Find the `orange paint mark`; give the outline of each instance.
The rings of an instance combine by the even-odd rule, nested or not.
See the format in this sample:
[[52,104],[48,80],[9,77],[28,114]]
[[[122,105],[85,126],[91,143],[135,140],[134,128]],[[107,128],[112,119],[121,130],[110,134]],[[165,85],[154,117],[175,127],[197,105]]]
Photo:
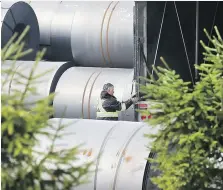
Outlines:
[[92,148],[91,148],[87,155],[89,158],[92,154]]
[[132,156],[127,156],[129,157],[125,157],[125,161],[128,162],[132,160]]

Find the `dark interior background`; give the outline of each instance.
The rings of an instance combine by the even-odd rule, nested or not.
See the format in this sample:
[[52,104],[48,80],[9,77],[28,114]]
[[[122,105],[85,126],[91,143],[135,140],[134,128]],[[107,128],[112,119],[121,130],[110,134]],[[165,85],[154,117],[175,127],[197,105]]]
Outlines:
[[[168,1],[166,5],[166,10],[164,18],[158,50],[157,56],[155,64],[158,65],[162,65],[160,60],[160,56],[163,56],[171,68],[175,69],[178,74],[186,81],[191,81],[191,77],[181,34],[174,3],[173,1]],[[177,9],[186,46],[193,77],[195,81],[195,71],[194,67],[195,59],[195,48],[196,26],[196,2],[177,1],[176,4]],[[148,1],[147,4],[147,38],[147,47],[148,49],[147,54],[148,60],[148,64],[153,64],[157,45],[160,27],[164,9],[165,2],[161,1]],[[203,2],[199,1],[199,40],[203,40],[208,45],[208,40],[203,31],[205,27],[210,34],[213,24],[217,26],[222,36],[223,36],[223,2],[217,1],[207,1]],[[202,55],[203,49],[199,43],[198,63],[200,63],[204,60]],[[214,35],[214,28],[213,33]]]

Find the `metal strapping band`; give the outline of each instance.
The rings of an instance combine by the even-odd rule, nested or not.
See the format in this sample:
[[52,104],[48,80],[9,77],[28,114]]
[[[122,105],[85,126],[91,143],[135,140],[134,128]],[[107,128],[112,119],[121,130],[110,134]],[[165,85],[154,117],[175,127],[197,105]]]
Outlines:
[[105,18],[108,11],[110,7],[113,2],[114,1],[111,1],[108,6],[104,14],[101,25],[100,40],[100,46],[103,59],[104,63],[105,65],[106,63],[106,61],[104,53],[102,40],[103,28]]
[[97,188],[97,177],[98,171],[100,160],[102,153],[104,150],[108,140],[108,138],[112,133],[119,123],[118,123],[112,127],[108,132],[104,139],[100,148],[99,153],[97,157],[96,166],[94,180],[94,190],[98,189]]
[[114,11],[119,2],[119,0],[114,6],[110,14],[107,26],[106,35],[106,47],[108,58],[111,65],[112,63],[110,56],[109,50],[108,39],[109,27],[111,18]]
[[144,125],[141,126],[135,130],[127,142],[125,146],[119,159],[118,165],[116,171],[114,180],[112,190],[115,190],[117,179],[121,163],[122,159],[123,159],[124,153],[126,150],[131,141],[136,134],[142,129]]
[[15,26],[17,25],[16,21],[11,9],[12,5],[9,9],[10,12],[14,22]]
[[90,90],[88,102],[88,119],[90,119],[90,104],[92,91],[95,83],[97,79],[102,72],[103,71],[100,71],[94,80]]
[[84,100],[87,87],[89,82],[92,77],[96,72],[95,70],[88,79],[85,85],[84,90],[82,97],[82,118],[84,118]]
[[3,24],[7,27],[8,27],[9,30],[11,30],[12,34],[14,30],[4,21],[2,21]]

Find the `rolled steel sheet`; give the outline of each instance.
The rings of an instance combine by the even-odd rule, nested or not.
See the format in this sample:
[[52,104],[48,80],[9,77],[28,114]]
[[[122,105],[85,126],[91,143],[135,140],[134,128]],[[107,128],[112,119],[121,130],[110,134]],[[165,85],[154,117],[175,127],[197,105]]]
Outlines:
[[[34,71],[33,77],[39,76],[39,75],[44,73],[45,72],[50,71],[33,82],[36,82],[30,86],[37,88],[36,89],[36,94],[31,94],[25,99],[25,103],[29,104],[37,101],[41,99],[46,98],[49,94],[54,92],[58,81],[61,76],[65,70],[72,66],[72,64],[68,62],[47,62],[41,61],[43,62],[39,62],[35,70]],[[24,91],[27,80],[30,74],[35,62],[31,61],[17,61],[15,67],[16,72],[20,74],[20,75],[16,74],[11,78],[4,88],[4,92],[9,93],[9,94],[16,90],[23,91]],[[10,66],[14,62],[10,61],[6,61],[4,65],[4,68],[10,67]],[[17,82],[19,81],[20,83]]]
[[[145,171],[147,174],[151,168],[146,167],[147,161],[150,151],[146,146],[152,143],[150,140],[144,137],[144,134],[153,134],[157,133],[157,129],[147,125],[147,123],[119,121],[108,121],[77,119],[62,119],[62,125],[69,125],[60,133],[65,135],[55,142],[55,151],[64,150],[78,145],[83,144],[77,160],[73,162],[73,166],[79,166],[92,161],[94,162],[91,169],[95,172],[89,178],[90,182],[76,187],[75,190],[107,190],[111,189],[120,190],[126,189],[131,190],[141,190],[144,183],[150,179],[143,179]],[[51,143],[48,138],[42,137],[40,139],[40,145],[38,148],[42,151],[47,150]],[[59,126],[60,119],[55,118],[50,120],[50,123],[55,127]],[[50,128],[48,132],[56,133]],[[50,168],[54,166],[51,164],[46,166]],[[150,190],[148,184],[146,190]]]
[[133,39],[133,13],[134,1],[120,2],[101,2],[103,1],[85,2],[78,1],[74,2],[64,1],[57,2],[49,1],[39,2],[31,1],[30,4],[36,13],[40,29],[40,43],[41,47],[46,47],[48,51],[47,52],[46,58],[50,60],[65,61],[69,61],[73,60],[81,66],[107,67],[124,68],[133,68],[133,46],[134,48]]
[[74,2],[77,6],[71,32],[71,39],[73,58],[79,65],[84,66],[112,67],[121,68],[133,68],[134,43],[133,42],[133,11],[134,3],[133,1],[107,2],[98,1],[90,2],[86,2]]
[[44,57],[45,59],[52,60],[51,44],[52,41],[51,36],[52,38],[51,31],[53,19],[57,13],[59,6],[61,2],[59,1],[43,1],[45,2],[37,1],[31,1],[30,4],[34,11],[37,16],[38,21],[40,30],[40,49],[45,48],[47,49],[46,53]]
[[54,17],[58,10],[60,3],[60,1],[46,1],[42,2],[38,1],[32,1],[31,0],[30,5],[33,9],[37,17],[39,25],[40,31],[40,44],[43,45],[50,46],[51,44],[51,27],[52,21]]
[[9,2],[5,1],[6,2],[2,2],[1,13],[1,48],[3,48],[9,40],[14,34],[16,31],[19,35],[22,33],[26,26],[30,25],[30,29],[27,35],[25,36],[24,41],[26,43],[24,47],[24,51],[25,50],[32,48],[33,52],[19,59],[24,60],[34,60],[36,56],[36,53],[39,49],[40,35],[38,22],[35,14],[33,10],[30,6],[30,5],[24,2],[15,2],[14,4],[14,1]]
[[69,61],[73,60],[72,52],[71,47],[71,30],[75,12],[75,2],[63,1],[58,2],[54,1],[47,1],[43,3],[39,2],[31,2],[31,5],[36,13],[39,22],[40,28],[40,35],[41,47],[47,48],[47,53],[45,57],[46,58],[53,61]]
[[72,24],[73,22],[76,9],[76,5],[74,2],[64,1],[62,2],[61,2],[59,7],[58,10],[53,18],[51,26],[51,51],[52,57],[51,55],[51,60],[62,61],[66,61],[73,60],[71,45],[71,32]]
[[[119,101],[125,101],[133,95],[135,90],[132,85],[133,77],[133,69],[102,68],[95,68],[87,67],[89,68],[81,67],[74,67],[67,70],[61,77],[59,81],[55,91],[57,95],[54,99],[53,105],[55,110],[55,114],[54,117],[60,118],[65,109],[66,111],[63,117],[68,118],[75,118],[96,119],[96,109],[98,100],[104,84],[109,82],[113,84],[115,88],[115,95]],[[134,106],[131,106],[128,110],[119,113],[119,120],[134,121]]]

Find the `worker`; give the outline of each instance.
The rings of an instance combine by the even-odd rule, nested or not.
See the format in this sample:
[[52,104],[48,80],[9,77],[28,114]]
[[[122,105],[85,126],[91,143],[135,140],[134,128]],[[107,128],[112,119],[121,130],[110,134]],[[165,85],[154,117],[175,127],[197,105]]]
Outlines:
[[137,97],[131,98],[128,100],[124,102],[119,102],[114,95],[114,86],[110,83],[108,83],[103,86],[103,89],[100,95],[100,97],[98,101],[97,110],[97,119],[100,120],[118,120],[118,112],[121,111],[127,110],[132,104],[138,102],[138,98]]

